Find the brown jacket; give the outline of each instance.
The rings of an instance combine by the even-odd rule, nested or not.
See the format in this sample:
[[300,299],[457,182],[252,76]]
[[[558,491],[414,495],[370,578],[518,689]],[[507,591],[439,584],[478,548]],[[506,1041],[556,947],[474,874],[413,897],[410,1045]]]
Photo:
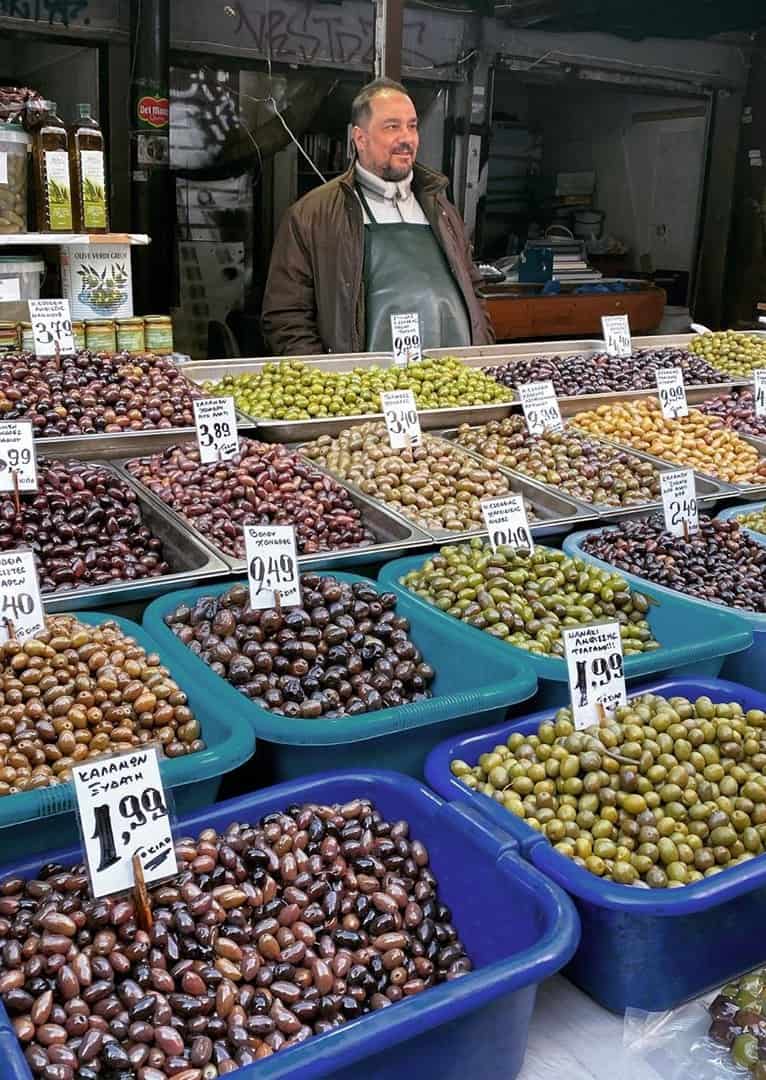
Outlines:
[[[263,332],[273,355],[300,355],[365,351],[363,267],[364,245],[362,209],[354,192],[354,166],[345,173],[307,194],[287,211],[280,227],[273,250],[262,312]],[[480,280],[476,273],[459,213],[446,197],[447,177],[418,164],[414,165],[413,190],[441,246],[466,303],[474,346],[494,342],[494,333],[484,307],[474,291]]]

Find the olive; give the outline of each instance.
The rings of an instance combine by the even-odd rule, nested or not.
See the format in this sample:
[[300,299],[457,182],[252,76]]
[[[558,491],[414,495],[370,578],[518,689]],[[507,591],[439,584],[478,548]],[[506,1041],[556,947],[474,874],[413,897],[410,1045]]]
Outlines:
[[761,338],[733,331],[724,331],[696,336],[689,345],[690,350],[729,377],[739,378],[751,375],[753,371],[766,365],[766,342]]

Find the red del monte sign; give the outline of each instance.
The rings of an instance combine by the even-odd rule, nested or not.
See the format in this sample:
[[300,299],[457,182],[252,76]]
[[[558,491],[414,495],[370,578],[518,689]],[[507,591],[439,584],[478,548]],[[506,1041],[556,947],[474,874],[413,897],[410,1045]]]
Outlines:
[[139,99],[137,106],[137,112],[139,120],[157,128],[167,127],[169,123],[169,98],[158,98],[150,96],[145,96]]

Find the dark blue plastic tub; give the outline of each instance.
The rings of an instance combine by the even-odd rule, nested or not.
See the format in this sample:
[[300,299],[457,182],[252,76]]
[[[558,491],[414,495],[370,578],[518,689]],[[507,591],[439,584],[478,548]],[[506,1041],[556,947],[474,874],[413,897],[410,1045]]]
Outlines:
[[[188,812],[215,801],[223,776],[249,759],[255,751],[255,740],[251,729],[236,723],[236,719],[217,707],[214,701],[205,696],[185,673],[140,626],[128,620],[93,611],[78,611],[75,616],[84,623],[97,624],[108,620],[115,622],[149,652],[158,652],[163,663],[188,696],[190,706],[200,722],[207,749],[187,756],[164,760],[161,767],[165,785],[173,790],[175,808],[178,813]],[[57,786],[0,797],[0,844],[11,844],[14,850],[35,853],[50,847],[52,835],[61,844],[77,843],[78,835],[73,809],[74,797],[71,782]]]
[[[266,761],[276,781],[291,779],[326,768],[386,767],[420,778],[426,755],[437,742],[452,734],[504,719],[509,705],[530,699],[536,688],[536,676],[523,657],[498,656],[493,650],[474,650],[469,663],[464,653],[464,642],[460,629],[453,624],[433,624],[409,597],[398,600],[397,611],[411,620],[411,636],[436,671],[432,699],[354,717],[306,719],[291,719],[258,707],[192,653],[167,627],[163,618],[181,603],[193,604],[200,596],[218,595],[231,587],[230,583],[176,592],[154,600],[144,613],[144,627],[176,667],[185,670],[208,704],[253,727],[259,743],[259,765]],[[332,576],[345,582],[373,581],[353,574],[332,572]]]
[[[721,612],[734,615],[751,632],[751,643],[739,651],[724,650],[726,654],[719,672],[723,677],[766,693],[766,614],[754,613],[686,595],[682,598],[679,592],[649,582],[645,579],[619,570],[632,586],[646,592],[651,588],[664,598],[670,598],[674,603],[681,598],[687,603],[698,608],[697,613],[690,613],[690,619],[710,627]],[[615,526],[608,526],[603,529],[590,529],[571,534],[564,542],[563,548],[566,553],[601,567],[615,568],[582,550],[582,542],[588,536]],[[766,536],[747,529],[751,538],[762,546],[766,546]]]
[[[477,968],[462,978],[430,990],[235,1072],[243,1080],[311,1080],[326,1076],[338,1080],[396,1080],[417,1075],[426,1080],[464,1080],[468,1077],[501,1073],[508,1080],[516,1076],[522,1064],[537,985],[568,962],[579,941],[579,920],[567,895],[521,859],[512,840],[467,807],[446,804],[423,785],[393,772],[364,771],[315,775],[208,808],[182,820],[175,835],[196,834],[205,827],[224,828],[232,821],[250,821],[297,802],[343,802],[361,794],[371,799],[388,818],[410,820],[413,834],[427,845],[444,902],[452,908],[453,921]],[[30,1080],[31,1076],[4,1010],[0,1009],[0,1047],[4,1051],[3,1080]],[[0,877],[35,874],[40,858],[2,867]],[[45,861],[68,862],[79,859],[76,851],[45,855]]]
[[[426,763],[426,781],[441,795],[482,813],[490,823],[514,837],[526,859],[572,895],[582,922],[581,946],[564,973],[600,1004],[618,1013],[631,1006],[648,1011],[669,1010],[766,961],[766,936],[761,932],[766,904],[766,857],[755,858],[696,884],[673,890],[647,890],[602,881],[556,851],[543,836],[486,796],[464,787],[450,772],[449,763],[458,757],[473,765],[481,754],[504,742],[512,732],[533,733],[552,713],[546,710],[516,721],[446,741],[434,749]],[[646,692],[695,698],[705,694],[716,702],[737,701],[745,708],[766,709],[766,695],[725,680],[662,680],[631,688],[630,696]]]
[[[645,582],[631,580],[631,584],[647,596],[662,600],[656,605],[651,605],[647,617],[656,638],[664,647],[653,652],[625,657],[625,672],[628,682],[651,677],[673,677],[686,676],[715,677],[721,672],[724,656],[746,649],[752,640],[750,628],[741,618],[720,607],[715,608],[716,616],[700,620],[694,607],[686,599]],[[566,663],[557,657],[535,655],[500,640],[453,617],[406,589],[400,580],[409,572],[422,566],[428,556],[419,555],[393,561],[380,569],[379,580],[382,586],[412,600],[434,627],[445,622],[457,628],[462,637],[463,649],[474,655],[487,650],[500,657],[524,657],[538,678],[538,694],[534,703],[540,707],[555,707],[569,703]],[[563,549],[572,555],[567,547],[568,539]]]

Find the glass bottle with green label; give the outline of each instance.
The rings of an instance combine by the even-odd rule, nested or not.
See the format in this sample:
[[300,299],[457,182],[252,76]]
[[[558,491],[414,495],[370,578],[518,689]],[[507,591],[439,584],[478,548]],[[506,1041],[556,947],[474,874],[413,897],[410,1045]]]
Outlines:
[[78,118],[69,130],[69,148],[74,218],[74,228],[76,232],[107,232],[109,226],[108,203],[106,179],[104,138],[98,123],[92,116],[90,104],[78,104]]
[[56,114],[56,102],[42,101],[29,116],[28,125],[33,137],[33,161],[37,227],[39,232],[73,232],[73,219],[67,132],[63,123]]

